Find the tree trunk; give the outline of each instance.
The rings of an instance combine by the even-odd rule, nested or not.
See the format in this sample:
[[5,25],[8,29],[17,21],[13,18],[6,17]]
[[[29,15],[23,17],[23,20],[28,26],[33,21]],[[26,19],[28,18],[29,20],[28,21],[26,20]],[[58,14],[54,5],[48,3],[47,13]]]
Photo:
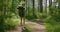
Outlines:
[[42,5],[43,0],[40,0],[40,11],[42,14],[43,10],[43,3]]
[[43,0],[38,0],[38,9],[41,14],[43,11],[43,3],[42,5]]
[[51,10],[52,6],[52,0],[49,0],[49,9],[50,13],[49,13],[51,16],[52,12],[52,8]]
[[35,0],[33,0],[33,14],[34,16],[35,6]]

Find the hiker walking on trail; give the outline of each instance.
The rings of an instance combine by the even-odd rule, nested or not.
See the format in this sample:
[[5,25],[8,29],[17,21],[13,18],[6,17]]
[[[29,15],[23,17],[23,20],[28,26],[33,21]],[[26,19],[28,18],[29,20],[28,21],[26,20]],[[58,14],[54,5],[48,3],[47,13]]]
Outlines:
[[[25,3],[21,1],[21,2],[17,9],[18,9],[19,15],[21,18],[21,26],[25,24],[25,10],[24,6],[25,8]],[[22,22],[22,20],[23,20],[23,21]]]

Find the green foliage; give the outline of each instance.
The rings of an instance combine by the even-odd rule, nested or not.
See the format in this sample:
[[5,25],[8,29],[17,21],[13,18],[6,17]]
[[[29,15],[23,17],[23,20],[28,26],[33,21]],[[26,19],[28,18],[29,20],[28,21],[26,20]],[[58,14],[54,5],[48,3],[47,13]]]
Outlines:
[[[1,11],[0,16],[0,32],[5,32],[6,29],[11,29],[15,28],[16,25],[19,25],[19,21],[17,20],[18,18],[17,9],[16,8],[18,4],[17,5],[18,1],[19,0],[12,1],[14,0],[0,0],[0,13]],[[16,20],[15,21],[15,19],[16,19]]]
[[5,28],[4,30],[4,19],[0,17],[0,32],[4,32]]
[[29,24],[31,25],[27,25],[26,28],[25,26],[22,32],[32,32],[33,28],[32,29],[33,25],[34,24]]
[[[45,19],[43,20],[48,31],[48,32],[59,32],[60,29],[60,8],[54,6],[52,7],[52,5],[49,7],[49,15],[46,14],[46,11],[42,13],[39,12],[38,9],[35,8],[35,5],[33,5],[34,4],[33,2],[35,1],[32,2],[32,0],[31,1],[30,3],[33,3],[33,4],[29,5],[29,3],[27,4],[28,7],[26,9],[25,13],[26,14],[25,17],[26,17],[26,19],[31,20],[31,19],[36,19],[39,18],[40,19],[41,18]],[[12,28],[15,28],[16,25],[19,25],[19,20],[16,19],[19,19],[17,8],[18,7],[19,3],[20,0],[0,0],[0,32],[4,32],[5,29],[12,29]],[[27,27],[27,28],[24,28],[25,30],[22,31],[25,32],[25,31],[29,31],[30,28]],[[60,3],[60,0],[57,1]],[[33,10],[35,11],[33,12]],[[41,4],[42,2],[41,3],[39,2]],[[42,9],[42,6],[41,9]],[[32,5],[33,5],[33,6]],[[40,10],[40,9],[39,9]],[[42,11],[42,10],[41,10]],[[29,26],[30,27],[30,26]]]
[[23,30],[22,28],[23,31],[21,32],[30,32],[25,26]]
[[57,25],[54,30],[54,32],[60,32],[60,25]]
[[60,20],[58,19],[60,19],[59,15],[53,14],[55,15],[51,15],[46,18],[43,20],[45,24],[46,28],[48,32],[60,32]]
[[[17,20],[18,18],[17,19],[18,15],[17,17],[14,13],[9,13],[11,14],[8,14],[4,16],[0,16],[1,20],[0,18],[1,22],[0,20],[0,28],[4,29],[3,28],[5,29],[3,30],[7,29],[11,29],[15,28],[16,25],[19,25],[19,20]],[[9,17],[9,15],[10,15],[10,16]]]
[[[49,16],[43,20],[45,24],[47,31],[48,32],[60,32],[60,14],[59,16],[60,12],[59,13],[60,10],[60,9],[59,9],[55,7],[51,7],[51,11],[50,12],[51,14]],[[52,11],[54,13],[51,13]]]
[[44,22],[47,30],[47,32],[60,32],[60,22],[55,21],[54,18],[49,18]]

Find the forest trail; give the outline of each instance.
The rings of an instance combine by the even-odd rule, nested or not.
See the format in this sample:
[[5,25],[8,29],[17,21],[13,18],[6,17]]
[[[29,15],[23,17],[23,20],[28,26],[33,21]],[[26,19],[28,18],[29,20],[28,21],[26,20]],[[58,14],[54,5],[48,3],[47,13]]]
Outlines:
[[[33,25],[32,28],[33,30],[30,31],[35,32],[46,32],[46,29],[43,23],[41,22],[39,21],[41,20],[36,19],[38,20],[33,20],[26,22],[25,21],[25,26],[32,25]],[[20,26],[18,27],[14,30],[7,31],[10,32],[20,32],[21,31],[21,27]],[[37,22],[34,22],[35,21]]]

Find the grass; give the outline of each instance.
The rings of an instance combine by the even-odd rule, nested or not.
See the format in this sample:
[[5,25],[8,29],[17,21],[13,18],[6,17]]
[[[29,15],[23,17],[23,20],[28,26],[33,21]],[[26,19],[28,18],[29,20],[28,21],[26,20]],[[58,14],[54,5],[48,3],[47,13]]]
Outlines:
[[48,23],[45,24],[47,31],[48,32],[60,32],[60,25],[52,25]]
[[22,32],[32,32],[33,28],[32,30],[32,25],[29,25],[25,27]]
[[46,27],[47,31],[48,32],[60,32],[60,22],[57,21],[53,19],[48,19],[50,20],[46,20],[44,23]]
[[22,32],[30,32],[25,26]]

